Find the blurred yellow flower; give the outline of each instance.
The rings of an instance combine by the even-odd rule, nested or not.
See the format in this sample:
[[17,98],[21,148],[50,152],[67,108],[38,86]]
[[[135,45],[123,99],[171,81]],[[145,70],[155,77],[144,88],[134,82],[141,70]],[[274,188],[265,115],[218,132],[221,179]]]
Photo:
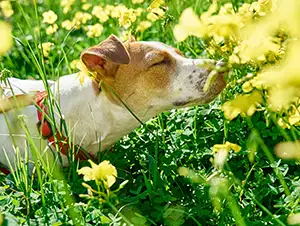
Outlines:
[[91,167],[84,167],[78,170],[78,175],[82,174],[84,177],[82,178],[86,181],[90,181],[93,180],[98,181],[102,181],[105,187],[108,189],[115,183],[117,175],[117,171],[115,167],[114,166],[110,164],[110,162],[106,160],[97,165],[93,162],[94,161],[88,160],[91,165]]
[[74,20],[76,23],[76,25],[81,24],[86,24],[87,22],[88,21],[92,19],[92,15],[91,14],[79,11],[78,11],[75,13]]
[[98,23],[96,24],[87,26],[86,28],[87,32],[87,36],[90,37],[98,37],[102,34],[103,28],[104,27],[100,24]]
[[109,18],[109,14],[106,12],[105,11],[103,8],[104,7],[98,6],[94,6],[91,14],[98,18],[101,23],[102,23],[106,22]]
[[77,64],[81,61],[79,60],[73,60],[70,64],[70,68],[72,69],[76,69],[77,68]]
[[147,19],[153,22],[159,19],[164,17],[165,13],[164,10],[163,10],[160,8],[153,8],[147,15]]
[[120,15],[124,13],[129,10],[127,8],[126,6],[122,4],[118,4],[118,5],[111,9],[110,14],[111,17],[114,18],[119,18],[122,16]]
[[12,46],[13,45],[12,30],[11,26],[7,23],[2,21],[0,21],[0,35],[1,39],[0,46],[0,55],[2,55],[8,51]]
[[226,141],[225,144],[215,144],[213,147],[213,153],[216,153],[222,150],[226,150],[228,152],[231,150],[235,151],[233,152],[238,152],[242,149],[241,148],[239,145],[232,143]]
[[234,11],[232,3],[227,3],[222,6],[221,7],[219,11],[219,15],[235,14],[235,11]]
[[165,0],[154,0],[150,5],[148,9],[150,10],[155,8],[159,8],[161,5],[165,3]]
[[140,8],[136,8],[134,11],[135,15],[138,17],[140,17],[144,11],[144,9],[139,7]]
[[119,36],[120,40],[122,40],[124,42],[128,40],[129,40],[130,36],[131,36],[131,32],[127,30],[122,30],[124,31],[121,31]]
[[56,14],[51,10],[50,10],[46,12],[45,12],[41,15],[43,15],[43,23],[47,23],[50,24],[56,23],[55,22],[58,18]]
[[61,25],[62,27],[63,28],[67,30],[71,30],[74,26],[74,23],[69,20],[64,20],[66,21],[63,21]]
[[198,37],[199,37],[203,36],[204,32],[204,27],[197,14],[195,13],[194,12],[192,8],[188,8],[184,10],[179,19],[179,24],[175,25],[174,30],[174,35],[176,40],[179,41],[184,41],[188,36],[192,35]]
[[62,0],[59,2],[61,2],[60,4],[63,8],[63,13],[65,14],[69,12],[71,8],[72,5],[74,4],[75,0]]
[[52,24],[54,25],[50,25],[47,29],[46,27],[46,34],[50,35],[51,34],[55,33],[58,29],[58,25],[56,24]]
[[240,58],[237,56],[239,55],[233,54],[229,56],[229,62],[231,65],[234,64],[240,64]]
[[257,91],[253,91],[252,93],[238,96],[234,99],[231,101],[227,101],[222,107],[223,112],[226,119],[231,120],[238,116],[240,113],[243,117],[247,115],[249,116],[253,115],[255,113],[257,104],[262,102],[262,98],[261,94]]
[[126,29],[130,27],[133,21],[134,22],[135,22],[137,17],[136,16],[133,9],[129,9],[121,13],[121,16],[119,18],[119,22],[120,26],[124,27]]
[[284,142],[277,144],[275,148],[275,152],[278,157],[283,159],[294,160],[300,160],[300,141],[287,141],[289,142]]
[[155,14],[152,12],[151,12],[147,14],[147,19],[153,22],[154,22],[160,18]]
[[[85,65],[80,59],[78,62],[77,60],[76,66],[77,68],[80,72],[77,74],[76,79],[79,79],[81,85],[84,84],[84,80],[86,76],[88,76],[92,78],[93,79],[95,78],[95,74],[94,73],[89,71]],[[75,64],[75,63],[76,62],[72,63]]]
[[252,86],[251,82],[247,81],[244,83],[243,82],[242,88],[243,92],[247,93],[252,91],[253,90],[253,86]]
[[135,4],[139,4],[144,2],[144,0],[132,0],[132,3]]
[[50,49],[51,51],[51,46],[55,45],[54,44],[50,42],[45,42],[47,43],[43,43],[40,45],[39,43],[39,48],[42,49],[44,57],[49,57]]
[[107,5],[104,6],[104,12],[108,15],[110,15],[112,11],[112,9],[113,11],[115,7],[112,5],[107,4]]
[[151,27],[152,23],[148,21],[141,21],[137,27],[137,31],[143,32],[150,27]]
[[92,7],[92,4],[90,3],[86,3],[82,5],[82,9],[86,11]]
[[287,223],[290,225],[299,225],[300,223],[300,212],[296,213],[291,213],[287,218]]
[[4,16],[6,17],[10,17],[12,16],[14,12],[11,5],[10,1],[6,0],[2,1],[0,1],[0,7],[2,11]]
[[228,153],[232,150],[235,152],[239,152],[241,149],[241,147],[239,145],[225,141],[227,142],[224,144],[216,144],[213,146],[213,150],[212,153],[214,156],[213,163],[214,161],[215,166],[216,166],[221,169],[222,169],[227,160]]
[[272,87],[269,91],[269,97],[268,102],[271,108],[276,111],[276,110],[280,110],[285,107],[286,107],[293,102],[297,100],[297,96],[299,96],[300,89],[299,88],[291,87]]
[[238,46],[234,49],[234,53],[238,55],[239,55],[242,64],[247,63],[252,60],[257,61],[266,61],[266,56],[269,54],[275,54],[279,53],[281,46],[275,42],[272,38],[264,36],[256,35],[257,36],[252,36],[250,39],[242,41],[239,46]]

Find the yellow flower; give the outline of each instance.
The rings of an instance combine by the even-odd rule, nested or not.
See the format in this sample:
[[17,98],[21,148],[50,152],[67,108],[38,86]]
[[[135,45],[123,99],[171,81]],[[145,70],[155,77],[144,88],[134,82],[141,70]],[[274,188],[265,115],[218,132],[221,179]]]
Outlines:
[[50,35],[51,34],[55,33],[58,29],[58,25],[56,24],[52,24],[54,25],[50,25],[46,30],[46,34]]
[[0,7],[2,10],[4,16],[7,17],[11,17],[13,15],[14,11],[13,12],[12,7],[10,1],[6,0],[2,1],[0,1]]
[[256,110],[256,106],[257,104],[262,102],[262,98],[261,94],[257,91],[255,91],[250,94],[241,95],[237,96],[234,100],[230,101],[227,101],[222,107],[223,112],[226,119],[231,120],[238,116],[240,113],[242,117],[247,115],[250,116],[254,114]]
[[2,55],[9,50],[12,46],[13,45],[12,30],[11,26],[5,22],[0,21],[0,35],[1,39],[0,46],[0,55]]
[[135,4],[140,4],[144,2],[144,0],[132,0],[132,3]]
[[98,37],[102,34],[103,28],[103,26],[101,24],[97,23],[98,24],[88,26],[86,27],[87,29],[87,36],[90,37]]
[[106,22],[109,18],[108,13],[106,13],[104,9],[102,8],[104,7],[98,6],[94,6],[92,11],[92,15],[93,15],[98,18],[101,23],[102,23]]
[[124,27],[126,29],[130,27],[132,23],[136,21],[136,16],[134,12],[134,10],[130,9],[128,10],[127,10],[121,13],[121,16],[119,18],[119,22],[120,26]]
[[71,30],[74,26],[74,23],[69,20],[64,20],[66,21],[63,21],[61,25],[62,27],[63,28],[67,30]]
[[229,56],[229,63],[232,64],[240,64],[240,58],[235,54],[231,54],[233,55]]
[[107,4],[106,6],[105,4],[104,11],[107,15],[110,15],[112,11],[112,9],[113,11],[115,7],[112,5]]
[[297,98],[296,97],[300,90],[293,87],[274,87],[272,88],[271,88],[269,92],[270,92],[269,100],[268,101],[271,108],[276,111],[276,110],[280,110],[284,107],[289,106],[287,105],[297,100]]
[[134,12],[137,17],[140,17],[144,11],[144,9],[139,7],[140,8],[135,9]]
[[148,9],[150,10],[155,8],[159,8],[161,5],[165,3],[165,1],[163,0],[154,0],[151,4]]
[[300,223],[300,212],[296,213],[292,213],[288,216],[287,221],[288,224],[291,225],[299,225]]
[[147,19],[153,22],[154,22],[160,18],[155,14],[152,12],[151,12],[147,14]]
[[204,36],[203,35],[204,31],[204,27],[197,14],[195,14],[192,8],[188,8],[183,11],[183,12],[179,20],[179,24],[174,27],[174,35],[176,40],[179,41],[184,41],[188,36],[192,35],[198,37]]
[[230,150],[233,150],[235,152],[239,152],[241,149],[242,148],[238,145],[233,143],[227,142],[224,144],[216,144],[213,146],[213,150],[212,152],[214,156],[214,163],[218,168],[222,169],[227,159],[228,154]]
[[83,179],[86,181],[90,181],[93,180],[98,181],[102,181],[107,189],[109,188],[115,183],[117,175],[117,171],[115,167],[114,166],[110,164],[110,162],[106,160],[102,162],[98,165],[91,161],[92,160],[87,160],[90,162],[91,166],[92,167],[84,167],[78,170],[78,174],[80,175],[80,174],[84,175]]
[[43,23],[46,23],[51,24],[55,23],[55,22],[58,18],[56,14],[51,10],[48,11],[43,13]]
[[265,35],[259,36],[261,35],[256,35],[247,40],[245,40],[238,46],[234,49],[235,54],[238,54],[241,60],[241,63],[246,63],[252,60],[257,61],[265,61],[266,57],[265,56],[272,53],[274,54],[278,53],[281,47],[281,46],[273,41],[270,37],[266,37]]
[[93,5],[90,3],[86,3],[82,5],[82,9],[86,11]]
[[74,4],[75,0],[61,0],[61,4],[60,4],[63,8],[63,12],[64,14],[68,13],[71,8],[72,5]]
[[54,44],[50,42],[45,42],[47,43],[41,43],[43,44],[39,45],[39,48],[42,49],[44,57],[49,57],[50,49],[51,51],[51,46],[55,45]]
[[116,7],[112,8],[110,14],[112,18],[118,18],[124,13],[129,10],[127,8],[127,7],[122,4],[117,5]]
[[241,148],[239,145],[225,141],[227,142],[224,144],[215,144],[213,147],[213,153],[216,153],[222,150],[226,150],[228,152],[231,150],[235,151],[233,152],[238,152],[242,149]]
[[75,13],[75,15],[74,19],[76,22],[76,24],[84,24],[88,21],[92,19],[92,15],[88,13],[78,11],[78,12]]
[[77,64],[81,61],[79,60],[73,60],[70,64],[70,68],[72,69],[76,69],[77,68]]
[[76,77],[76,79],[79,79],[81,86],[84,82],[84,80],[86,76],[90,76],[92,79],[96,77],[95,76],[94,73],[89,71],[85,65],[80,59],[76,64],[77,69],[80,71]]
[[147,14],[147,19],[153,22],[159,19],[164,17],[165,13],[164,10],[163,10],[160,8],[155,8],[151,9],[150,13]]
[[242,88],[243,92],[247,93],[252,91],[253,90],[253,86],[252,86],[251,82],[247,81],[242,85]]
[[137,27],[137,31],[143,32],[150,27],[151,27],[152,23],[148,21],[141,21]]
[[290,159],[296,160],[300,160],[300,141],[290,141],[286,142],[283,142],[276,145],[275,150],[276,155],[280,158],[285,159],[292,160]]
[[120,40],[124,41],[123,42],[127,41],[130,37],[132,35],[130,31],[126,30],[122,30],[124,31],[121,31],[119,36]]

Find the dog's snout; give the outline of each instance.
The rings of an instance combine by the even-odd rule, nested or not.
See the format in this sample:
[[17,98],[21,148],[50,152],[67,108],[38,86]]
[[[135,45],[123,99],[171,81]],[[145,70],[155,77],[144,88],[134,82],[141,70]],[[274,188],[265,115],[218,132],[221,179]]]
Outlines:
[[226,63],[222,61],[216,61],[216,67],[221,67],[219,68],[224,67],[226,66]]

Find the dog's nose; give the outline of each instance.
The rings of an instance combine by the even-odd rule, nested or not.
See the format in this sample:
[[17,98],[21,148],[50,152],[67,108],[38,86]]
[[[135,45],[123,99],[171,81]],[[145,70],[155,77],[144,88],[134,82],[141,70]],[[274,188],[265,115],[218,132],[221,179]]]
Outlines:
[[205,59],[203,65],[204,63],[204,68],[209,72],[213,70],[215,70],[219,72],[227,72],[228,70],[228,66],[224,61],[220,60],[216,61],[217,60]]
[[229,70],[228,64],[222,61],[217,61],[216,64],[215,70],[216,70],[221,73],[225,73],[230,71]]
[[221,60],[217,61],[216,62],[216,67],[225,67],[226,65],[226,63]]

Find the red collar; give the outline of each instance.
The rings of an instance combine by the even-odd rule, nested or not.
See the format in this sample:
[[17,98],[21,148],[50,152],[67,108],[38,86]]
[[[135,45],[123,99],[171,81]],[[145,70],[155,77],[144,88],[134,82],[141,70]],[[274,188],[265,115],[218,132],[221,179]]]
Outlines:
[[[37,94],[35,100],[36,105],[38,106],[37,111],[38,118],[39,122],[37,123],[39,131],[44,138],[48,140],[50,145],[52,145],[55,149],[57,144],[60,153],[66,156],[68,151],[70,151],[74,149],[76,149],[74,154],[76,160],[81,160],[96,159],[92,155],[88,153],[79,146],[72,149],[73,145],[72,144],[61,132],[57,130],[53,133],[52,127],[49,121],[43,116],[48,115],[49,115],[47,106],[45,106],[44,101],[48,96],[47,92],[46,91],[42,91]],[[56,138],[57,143],[55,143],[55,136]]]
[[[74,146],[76,148],[73,148],[73,144],[69,141],[67,137],[63,135],[60,131],[56,130],[57,131],[53,132],[52,127],[49,121],[43,116],[48,115],[49,115],[47,106],[45,106],[44,101],[46,97],[48,97],[47,91],[43,91],[36,94],[35,103],[37,106],[37,113],[39,122],[37,123],[38,127],[39,130],[44,139],[48,140],[50,145],[52,145],[56,150],[56,143],[60,152],[60,153],[66,156],[68,151],[76,150],[75,151],[74,155],[76,160],[81,160],[96,159],[94,156],[88,153],[79,146]],[[0,167],[0,171],[7,175],[10,173],[8,169]],[[56,136],[56,140],[55,142],[55,138]]]

